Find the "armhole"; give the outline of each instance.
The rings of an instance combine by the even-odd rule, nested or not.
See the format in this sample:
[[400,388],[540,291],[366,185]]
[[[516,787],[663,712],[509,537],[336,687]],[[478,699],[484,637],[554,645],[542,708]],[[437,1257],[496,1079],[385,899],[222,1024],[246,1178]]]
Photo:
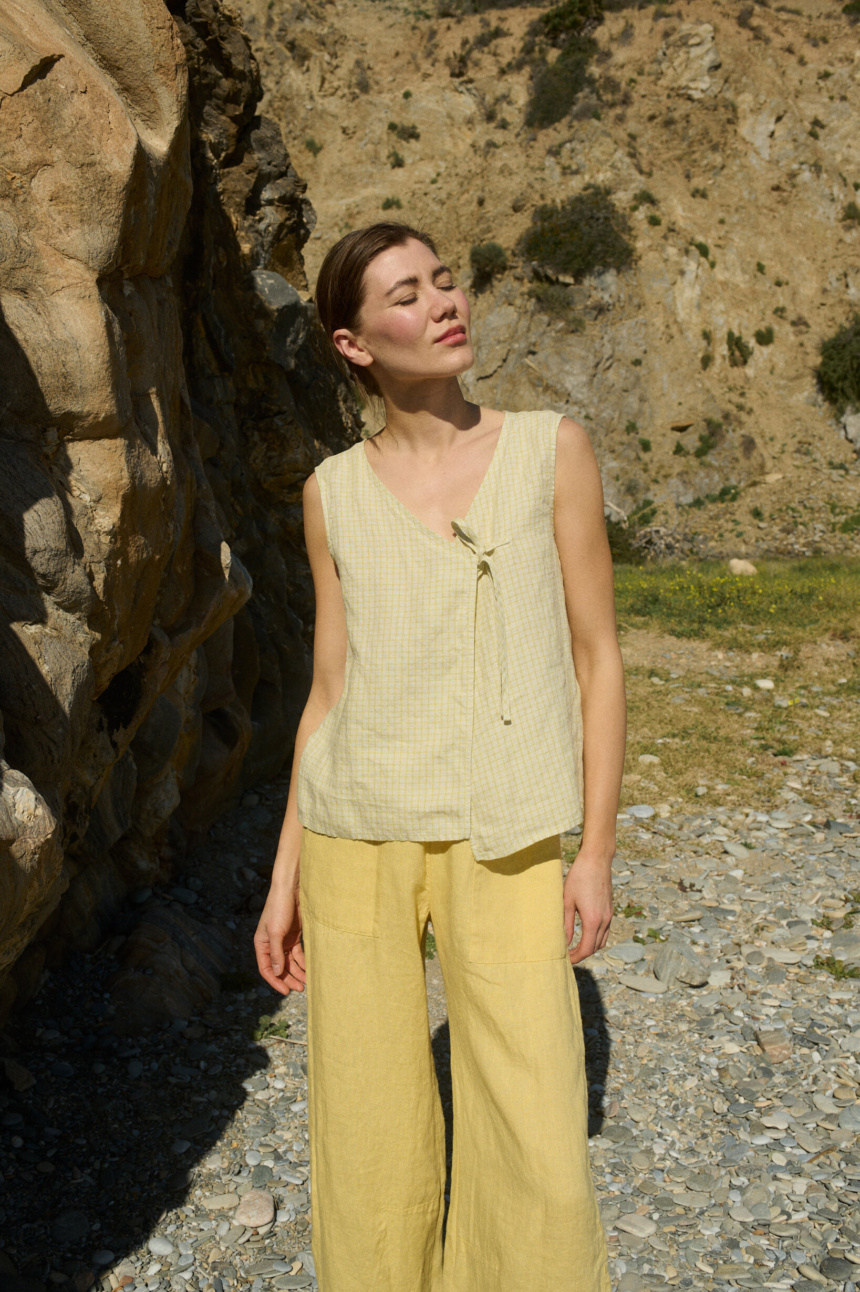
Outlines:
[[326,468],[331,459],[327,458],[317,465],[314,472],[317,480],[320,493],[327,547],[332,559],[337,563],[332,541],[331,526],[331,519],[328,494],[328,487],[326,479]]
[[563,413],[560,414],[554,410],[548,410],[546,415],[549,435],[549,450],[548,454],[550,467],[549,475],[550,479],[550,502],[554,509],[558,430],[561,422],[567,414]]

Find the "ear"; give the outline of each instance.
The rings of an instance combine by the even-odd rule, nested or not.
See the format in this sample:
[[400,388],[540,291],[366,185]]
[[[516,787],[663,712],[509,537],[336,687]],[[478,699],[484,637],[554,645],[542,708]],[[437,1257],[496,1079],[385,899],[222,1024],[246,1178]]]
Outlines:
[[337,329],[332,336],[332,342],[343,357],[356,366],[365,367],[373,363],[373,358],[351,331],[347,329]]

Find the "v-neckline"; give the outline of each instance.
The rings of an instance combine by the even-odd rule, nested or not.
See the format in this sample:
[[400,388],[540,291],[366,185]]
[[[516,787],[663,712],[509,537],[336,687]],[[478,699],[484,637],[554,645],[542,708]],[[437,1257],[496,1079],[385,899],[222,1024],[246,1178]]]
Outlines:
[[[368,472],[377,485],[399,510],[423,531],[450,547],[457,547],[457,537],[449,539],[425,523],[383,482],[371,465],[365,447],[365,441],[361,441],[357,447],[363,458]],[[493,453],[478,488],[462,518],[467,520],[475,508],[499,457],[503,441],[506,437],[508,422],[508,411],[503,411],[503,418],[498,437]]]

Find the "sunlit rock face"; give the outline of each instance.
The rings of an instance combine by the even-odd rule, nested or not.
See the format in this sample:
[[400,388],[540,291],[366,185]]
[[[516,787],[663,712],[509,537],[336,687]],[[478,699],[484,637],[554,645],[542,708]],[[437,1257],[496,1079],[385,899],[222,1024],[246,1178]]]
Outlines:
[[117,0],[109,6],[10,0],[0,17],[0,408],[0,711],[3,720],[0,813],[0,1015],[37,987],[45,964],[69,947],[98,947],[128,889],[152,882],[248,781],[277,770],[290,755],[294,728],[307,686],[311,595],[301,536],[301,485],[317,461],[356,436],[351,398],[326,362],[308,301],[300,250],[315,221],[275,124],[255,114],[260,95],[258,69],[237,20],[214,0],[164,4],[159,0]]

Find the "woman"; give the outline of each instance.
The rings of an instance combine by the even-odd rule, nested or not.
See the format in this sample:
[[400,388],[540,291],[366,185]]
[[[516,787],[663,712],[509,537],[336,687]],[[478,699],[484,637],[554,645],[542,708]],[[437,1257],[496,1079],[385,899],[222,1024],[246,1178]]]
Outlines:
[[[314,1256],[321,1292],[609,1292],[606,1252],[588,1164],[583,1038],[572,966],[605,945],[612,913],[611,868],[625,734],[624,692],[599,470],[583,428],[553,413],[503,413],[466,402],[457,379],[473,362],[468,303],[427,235],[398,224],[380,224],[348,234],[328,253],[319,275],[316,300],[324,328],[362,390],[382,397],[387,421],[380,433],[324,461],[304,486],[305,531],[316,596],[313,683],[298,730],[288,804],[269,893],[255,939],[260,973],[282,995],[308,986],[308,1075]],[[444,1128],[431,1051],[424,984],[424,945],[431,917],[446,988],[451,1041],[454,1129],[452,1181],[443,1260]],[[580,851],[563,883],[559,833],[584,819]]]

